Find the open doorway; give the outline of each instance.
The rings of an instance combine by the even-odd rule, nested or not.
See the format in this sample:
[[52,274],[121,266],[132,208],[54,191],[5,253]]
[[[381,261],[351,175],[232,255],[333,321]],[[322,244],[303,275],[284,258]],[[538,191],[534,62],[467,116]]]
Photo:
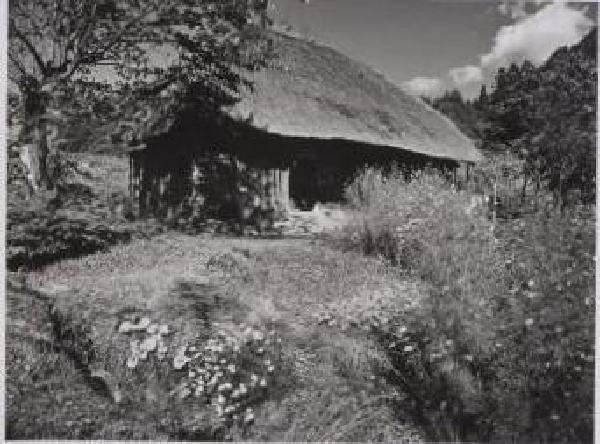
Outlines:
[[317,180],[317,165],[315,161],[311,159],[302,158],[295,161],[290,171],[290,181],[289,188],[290,197],[293,202],[295,207],[299,210],[306,211],[310,211],[319,200],[319,194]]
[[332,161],[319,160],[307,158],[300,158],[295,161],[290,171],[290,197],[293,201],[297,209],[304,211],[311,211],[316,203],[340,203],[343,199],[344,186],[352,174],[343,168],[343,162],[336,163]]

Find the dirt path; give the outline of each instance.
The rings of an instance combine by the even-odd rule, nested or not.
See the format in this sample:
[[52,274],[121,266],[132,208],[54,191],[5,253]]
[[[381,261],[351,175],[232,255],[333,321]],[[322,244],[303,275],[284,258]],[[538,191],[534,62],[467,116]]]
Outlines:
[[[97,392],[92,395],[103,401],[93,404],[106,413],[101,420],[94,419],[95,408],[88,409],[87,429],[71,433],[67,426],[59,437],[90,438],[143,438],[198,439],[221,438],[267,440],[419,440],[420,434],[399,411],[391,411],[393,397],[402,396],[373,376],[373,366],[386,366],[385,357],[368,333],[373,322],[385,323],[386,310],[409,306],[418,302],[419,288],[395,275],[378,262],[352,253],[343,253],[310,240],[278,240],[211,238],[167,234],[148,240],[136,241],[104,253],[62,262],[27,276],[27,286],[51,295],[56,310],[71,321],[86,328],[84,333],[93,344],[94,354],[89,367],[108,371],[117,383],[122,399],[118,405]],[[187,377],[187,370],[173,370],[173,360],[182,345],[210,340],[219,335],[242,339],[244,330],[273,332],[280,340],[274,373],[265,374],[268,387],[249,404],[255,417],[250,427],[234,427],[215,414],[215,406],[200,402],[192,396],[172,396]],[[145,317],[157,325],[168,325],[170,333],[163,338],[167,353],[165,361],[147,361],[132,369],[127,366],[132,336],[118,332],[119,325],[138,316],[136,322]],[[34,392],[7,400],[9,414],[29,405]],[[48,415],[48,410],[34,408],[27,418],[33,422]],[[265,353],[255,347],[245,359],[262,360],[268,352],[265,344]],[[27,424],[13,421],[15,438]],[[61,415],[60,407],[54,421],[66,423],[68,414]],[[73,393],[69,397],[76,406],[85,401]],[[10,370],[7,385],[14,384]],[[15,338],[9,330],[7,344]],[[203,423],[218,425],[207,430]]]

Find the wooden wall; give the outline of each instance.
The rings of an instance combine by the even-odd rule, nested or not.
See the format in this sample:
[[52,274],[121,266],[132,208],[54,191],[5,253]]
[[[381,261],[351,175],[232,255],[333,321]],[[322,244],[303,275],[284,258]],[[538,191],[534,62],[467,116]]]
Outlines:
[[154,216],[162,218],[170,218],[186,212],[204,213],[209,217],[217,217],[249,219],[258,209],[262,212],[285,213],[290,209],[289,188],[289,168],[270,168],[249,165],[232,155],[221,153],[214,156],[199,156],[181,157],[179,162],[172,162],[168,165],[161,164],[160,156],[156,156],[151,152],[138,151],[130,153],[130,194],[137,199],[140,216]]
[[283,212],[289,210],[289,169],[271,168],[273,169],[261,170],[260,173],[261,192],[258,197],[260,200],[260,205],[263,210],[267,210],[272,209],[276,211]]
[[[362,167],[369,166],[386,169],[395,163],[408,172],[430,165],[451,174],[459,164],[453,160],[435,159],[407,151],[381,146],[373,146],[345,140],[325,140],[288,137],[270,134],[255,129],[243,127],[235,131],[193,127],[187,130],[168,134],[148,143],[145,150],[131,152],[131,170],[130,191],[139,201],[139,215],[144,216],[151,215],[168,218],[191,213],[213,218],[248,219],[256,212],[286,213],[294,203],[303,209],[310,209],[314,203],[342,201],[345,186]],[[199,134],[213,135],[199,141]],[[226,140],[218,139],[227,136]]]

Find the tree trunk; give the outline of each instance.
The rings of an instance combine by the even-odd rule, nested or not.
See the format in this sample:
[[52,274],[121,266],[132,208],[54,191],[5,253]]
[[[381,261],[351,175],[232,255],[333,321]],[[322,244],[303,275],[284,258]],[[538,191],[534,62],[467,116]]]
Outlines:
[[36,124],[34,131],[34,143],[37,147],[39,161],[38,164],[39,172],[38,170],[39,187],[44,190],[50,190],[53,188],[53,184],[48,172],[48,164],[47,166],[48,155],[47,123],[44,118],[38,118]]
[[30,184],[34,190],[49,190],[53,188],[52,180],[48,172],[48,155],[49,151],[48,142],[48,128],[46,118],[44,115],[46,111],[46,101],[44,95],[40,90],[25,92],[25,101],[24,106],[25,124],[23,128],[25,138],[29,141],[23,148],[24,162],[28,170],[28,179],[31,183]]

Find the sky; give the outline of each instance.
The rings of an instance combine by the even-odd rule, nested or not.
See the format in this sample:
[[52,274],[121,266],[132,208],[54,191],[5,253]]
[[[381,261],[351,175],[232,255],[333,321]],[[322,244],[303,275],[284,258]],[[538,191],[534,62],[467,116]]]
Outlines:
[[465,97],[472,98],[479,93],[482,83],[490,84],[498,67],[528,59],[537,64],[543,63],[558,47],[577,43],[597,22],[597,3],[506,0],[497,1],[469,0],[273,0],[272,15],[276,22],[289,25],[299,32],[335,48],[355,59],[364,62],[410,93],[421,95],[437,96],[450,89],[459,89]]

